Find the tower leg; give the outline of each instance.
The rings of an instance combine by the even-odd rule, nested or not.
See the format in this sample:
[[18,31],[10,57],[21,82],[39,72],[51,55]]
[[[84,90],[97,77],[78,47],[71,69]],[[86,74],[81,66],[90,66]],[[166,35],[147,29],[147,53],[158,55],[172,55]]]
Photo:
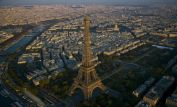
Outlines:
[[71,85],[69,96],[72,96],[74,93],[76,89],[77,88],[78,88],[75,82],[73,85],[72,83],[72,87]]
[[92,95],[91,90],[93,89],[89,90],[91,89],[83,89],[82,92],[83,90],[85,100],[89,100],[88,101],[91,99]]

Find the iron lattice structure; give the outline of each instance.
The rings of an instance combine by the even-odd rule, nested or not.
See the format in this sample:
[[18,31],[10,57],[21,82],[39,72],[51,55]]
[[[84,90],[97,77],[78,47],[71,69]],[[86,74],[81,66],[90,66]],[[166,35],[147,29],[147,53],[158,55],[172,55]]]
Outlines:
[[99,88],[100,88],[103,92],[106,88],[101,81],[102,80],[98,77],[95,69],[96,65],[93,61],[93,53],[91,49],[91,40],[89,28],[90,28],[90,18],[86,16],[84,19],[84,35],[83,40],[84,42],[83,47],[83,51],[82,64],[79,70],[78,75],[74,80],[74,82],[72,86],[70,91],[70,95],[72,95],[75,91],[77,89],[81,89],[83,92],[85,100],[89,100],[92,96],[94,89]]

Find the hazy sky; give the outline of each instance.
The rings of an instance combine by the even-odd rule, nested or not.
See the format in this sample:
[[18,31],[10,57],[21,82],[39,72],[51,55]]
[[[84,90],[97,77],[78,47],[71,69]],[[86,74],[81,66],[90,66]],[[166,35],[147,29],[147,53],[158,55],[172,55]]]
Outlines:
[[24,5],[39,4],[76,4],[81,3],[79,4],[92,3],[92,4],[95,3],[99,4],[104,3],[116,3],[131,4],[143,4],[158,3],[173,3],[171,2],[175,3],[173,2],[177,3],[177,0],[0,0],[0,4],[1,6],[6,5]]

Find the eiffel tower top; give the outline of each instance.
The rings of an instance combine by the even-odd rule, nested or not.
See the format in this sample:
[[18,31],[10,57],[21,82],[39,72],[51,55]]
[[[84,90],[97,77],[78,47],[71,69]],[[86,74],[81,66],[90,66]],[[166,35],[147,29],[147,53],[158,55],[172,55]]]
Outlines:
[[93,57],[93,53],[91,49],[91,38],[90,34],[91,36],[90,32],[89,28],[90,30],[90,18],[87,16],[85,16],[84,21],[84,35],[83,40],[84,44],[83,45],[83,55],[82,62],[82,66],[86,67],[90,67],[93,66],[93,62],[92,61]]
[[85,16],[84,19],[84,21],[90,21],[90,20],[89,16]]

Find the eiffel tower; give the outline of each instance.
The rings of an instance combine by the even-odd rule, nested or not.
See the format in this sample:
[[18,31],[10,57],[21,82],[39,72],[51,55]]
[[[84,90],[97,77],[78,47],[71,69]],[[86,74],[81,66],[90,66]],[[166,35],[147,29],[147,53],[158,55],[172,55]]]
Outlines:
[[90,100],[92,97],[92,96],[94,89],[98,88],[104,91],[106,88],[101,81],[102,80],[98,77],[95,69],[96,65],[93,61],[93,53],[91,49],[91,40],[89,28],[90,28],[90,19],[87,15],[84,19],[84,36],[83,38],[84,42],[83,47],[83,51],[82,64],[79,70],[78,75],[74,80],[74,82],[72,86],[70,91],[70,95],[74,94],[75,90],[77,89],[81,89],[84,95],[84,99],[86,100]]

